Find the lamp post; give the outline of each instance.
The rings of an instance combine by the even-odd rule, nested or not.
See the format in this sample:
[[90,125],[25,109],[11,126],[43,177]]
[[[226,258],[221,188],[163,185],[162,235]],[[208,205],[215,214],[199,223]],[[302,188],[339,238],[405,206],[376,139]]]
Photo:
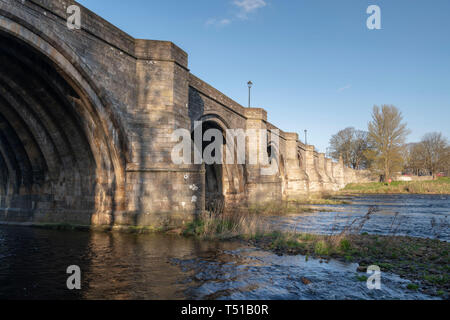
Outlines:
[[307,130],[304,130],[305,136],[305,145],[308,145],[307,138]]
[[250,81],[247,83],[249,91],[248,98],[248,108],[252,107],[251,106],[251,89],[253,85],[252,81]]

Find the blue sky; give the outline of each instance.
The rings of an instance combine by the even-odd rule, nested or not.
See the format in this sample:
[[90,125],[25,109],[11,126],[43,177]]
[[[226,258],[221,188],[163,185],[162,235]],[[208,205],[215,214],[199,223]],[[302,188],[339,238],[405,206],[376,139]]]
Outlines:
[[[366,130],[373,104],[393,104],[401,110],[412,133],[407,141],[418,141],[426,132],[439,131],[450,139],[450,1],[446,0],[370,0],[196,0],[192,1],[170,0],[161,1],[143,0],[81,0],[80,3],[136,38],[170,40],[188,52],[190,71],[243,105],[247,105],[247,80],[253,80],[252,106],[265,108],[269,114],[269,121],[286,131],[300,133],[303,139],[303,129],[309,130],[308,142],[315,145],[321,152],[325,152],[331,135],[348,126]],[[369,30],[366,26],[367,15],[366,10],[369,5],[378,5],[381,9],[382,30]]]

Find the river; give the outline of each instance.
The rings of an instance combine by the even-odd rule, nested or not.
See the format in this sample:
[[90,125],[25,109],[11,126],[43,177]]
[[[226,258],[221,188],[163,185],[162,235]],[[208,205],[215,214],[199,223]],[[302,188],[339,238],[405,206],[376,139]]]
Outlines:
[[358,217],[362,217],[368,212],[370,207],[375,207],[377,210],[364,225],[361,231],[372,234],[395,235],[402,235],[425,238],[433,238],[445,241],[450,241],[450,195],[414,195],[403,194],[399,195],[368,195],[343,198],[351,201],[351,205],[330,205],[312,206],[318,209],[325,209],[329,212],[315,212],[298,215],[294,214],[283,217],[278,217],[269,219],[280,229],[299,232],[325,234],[342,231],[342,229]]
[[[368,290],[365,282],[357,281],[356,264],[335,261],[323,262],[302,256],[287,256],[281,257],[239,242],[208,242],[162,234],[137,235],[133,234],[46,230],[26,227],[0,226],[0,299],[254,299],[431,299],[434,298],[405,288],[409,282],[394,274],[382,273],[382,290]],[[354,198],[352,205],[332,207],[336,211],[297,215],[281,218],[276,222],[283,228],[299,228],[299,223],[306,231],[327,232],[330,222],[337,224],[364,213],[369,206],[378,205],[380,209],[365,227],[365,232],[382,233],[391,225],[392,213],[401,212],[408,222],[399,224],[395,232],[418,236],[433,237],[431,218],[448,219],[449,207],[449,196],[370,196]],[[82,273],[81,290],[68,290],[66,286],[67,277],[66,270],[69,265],[78,265]],[[448,229],[438,236],[448,241]],[[310,284],[303,283],[305,278],[309,280]]]

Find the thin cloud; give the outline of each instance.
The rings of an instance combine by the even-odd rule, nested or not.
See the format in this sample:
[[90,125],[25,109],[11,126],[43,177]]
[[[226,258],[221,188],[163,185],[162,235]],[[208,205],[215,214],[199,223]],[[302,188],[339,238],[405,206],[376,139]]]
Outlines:
[[341,93],[342,92],[351,88],[353,86],[349,84],[350,85],[347,85],[343,87],[338,89],[337,92]]
[[237,10],[235,17],[218,19],[219,18],[211,18],[206,21],[204,25],[208,26],[223,27],[231,24],[236,20],[247,20],[249,17],[249,15],[268,5],[265,0],[232,0],[232,4]]
[[235,6],[239,8],[239,12],[237,13],[237,17],[240,19],[247,19],[249,14],[250,14],[261,8],[265,7],[268,4],[263,0],[234,0],[233,3]]
[[221,19],[211,18],[207,20],[205,24],[207,26],[211,26],[222,27],[230,24],[231,22],[231,20],[229,19]]

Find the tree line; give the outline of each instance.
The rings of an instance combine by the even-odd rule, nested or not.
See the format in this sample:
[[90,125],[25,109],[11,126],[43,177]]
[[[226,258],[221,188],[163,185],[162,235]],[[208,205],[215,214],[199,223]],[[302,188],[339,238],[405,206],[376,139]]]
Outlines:
[[420,142],[406,144],[406,138],[411,133],[403,119],[403,115],[395,106],[389,105],[373,106],[372,118],[368,125],[367,131],[357,129],[350,127],[341,130],[330,139],[329,156],[336,160],[342,159],[345,165],[358,170],[367,169],[379,176],[381,181],[386,181],[395,177],[398,173],[420,175],[418,176],[429,175],[435,177],[442,174],[450,175],[450,146],[447,138],[438,132],[426,133]]

